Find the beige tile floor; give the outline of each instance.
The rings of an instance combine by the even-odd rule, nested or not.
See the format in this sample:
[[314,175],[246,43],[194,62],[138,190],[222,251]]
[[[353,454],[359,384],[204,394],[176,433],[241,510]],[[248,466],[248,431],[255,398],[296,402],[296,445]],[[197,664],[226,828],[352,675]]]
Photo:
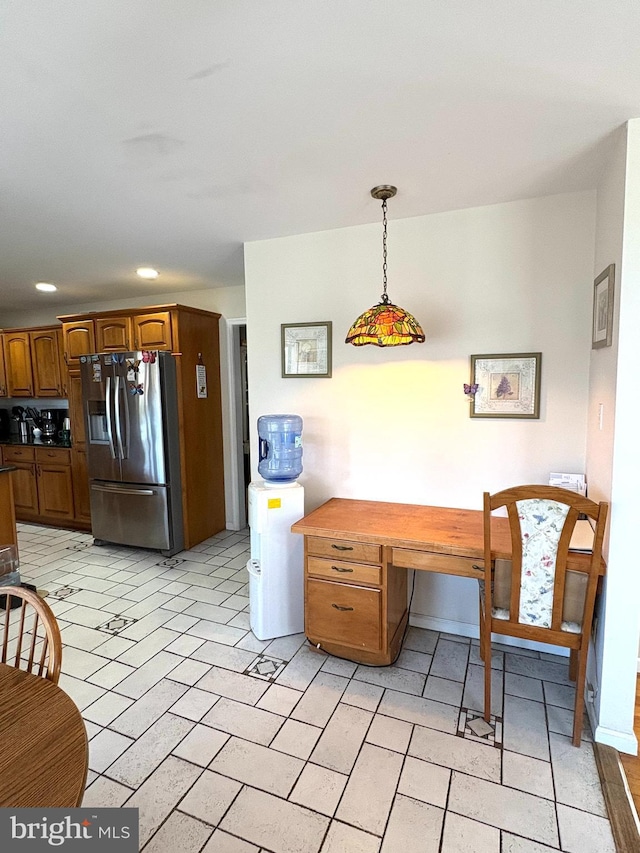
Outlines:
[[260,643],[249,631],[247,574],[248,532],[220,534],[173,559],[131,548],[94,546],[89,535],[24,524],[19,526],[22,578],[45,590],[62,629],[64,651],[61,684],[81,709],[90,739],[89,780],[84,802],[88,806],[131,806],[140,809],[140,844],[145,853],[462,853],[613,853],[614,848],[588,731],[579,750],[571,746],[572,692],[565,658],[495,645],[493,657],[495,731],[481,723],[483,670],[475,641],[411,627],[396,665],[388,668],[364,667],[311,649],[302,634]]

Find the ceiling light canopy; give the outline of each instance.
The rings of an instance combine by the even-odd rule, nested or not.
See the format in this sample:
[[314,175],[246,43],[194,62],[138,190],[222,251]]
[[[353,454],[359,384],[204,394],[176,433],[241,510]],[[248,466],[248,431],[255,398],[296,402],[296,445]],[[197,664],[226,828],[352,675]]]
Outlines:
[[358,346],[373,344],[381,347],[405,345],[416,342],[421,343],[425,341],[425,335],[421,327],[413,315],[390,301],[387,292],[387,199],[396,195],[397,188],[390,185],[383,185],[372,188],[371,193],[372,197],[382,200],[383,224],[383,291],[380,302],[360,315],[353,323],[344,342]]
[[158,271],[152,268],[148,267],[141,267],[136,270],[138,276],[144,279],[151,280],[155,280],[159,275]]
[[43,292],[53,292],[57,290],[57,288],[55,284],[44,282],[39,282],[35,284],[36,289]]

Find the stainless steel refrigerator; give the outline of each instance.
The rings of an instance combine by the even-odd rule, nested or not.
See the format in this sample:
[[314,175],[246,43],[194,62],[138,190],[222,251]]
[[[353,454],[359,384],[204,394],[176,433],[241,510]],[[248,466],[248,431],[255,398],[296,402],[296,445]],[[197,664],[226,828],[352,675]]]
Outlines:
[[144,351],[140,352],[94,354],[81,357],[82,388],[87,440],[92,529],[97,544],[114,543],[160,550],[167,557],[183,549],[183,529],[180,466],[180,451],[175,358],[168,352]]

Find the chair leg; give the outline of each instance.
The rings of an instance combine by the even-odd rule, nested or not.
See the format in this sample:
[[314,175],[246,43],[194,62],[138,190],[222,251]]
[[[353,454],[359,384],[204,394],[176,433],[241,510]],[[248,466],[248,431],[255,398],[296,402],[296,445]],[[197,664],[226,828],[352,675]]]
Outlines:
[[479,647],[479,651],[480,657],[483,662],[485,658],[484,647],[484,641],[483,637],[484,633],[483,624],[483,617],[482,600],[480,594],[478,597],[479,617],[480,638]]
[[574,709],[573,745],[579,748],[581,741],[581,737],[583,724],[584,706],[584,694],[588,648],[588,644],[585,637],[585,648],[577,650],[577,654],[578,662],[576,680],[576,695]]
[[570,649],[569,674],[569,679],[575,682],[577,677],[578,657],[578,649]]

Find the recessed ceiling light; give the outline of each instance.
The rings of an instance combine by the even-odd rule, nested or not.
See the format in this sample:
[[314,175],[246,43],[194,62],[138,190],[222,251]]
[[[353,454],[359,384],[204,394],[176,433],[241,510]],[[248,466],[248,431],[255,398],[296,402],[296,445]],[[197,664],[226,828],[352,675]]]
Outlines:
[[47,292],[52,292],[58,290],[55,284],[43,282],[40,282],[35,284],[36,289],[40,291]]
[[138,276],[144,279],[153,280],[157,278],[159,274],[157,270],[147,267],[142,267],[135,270]]

